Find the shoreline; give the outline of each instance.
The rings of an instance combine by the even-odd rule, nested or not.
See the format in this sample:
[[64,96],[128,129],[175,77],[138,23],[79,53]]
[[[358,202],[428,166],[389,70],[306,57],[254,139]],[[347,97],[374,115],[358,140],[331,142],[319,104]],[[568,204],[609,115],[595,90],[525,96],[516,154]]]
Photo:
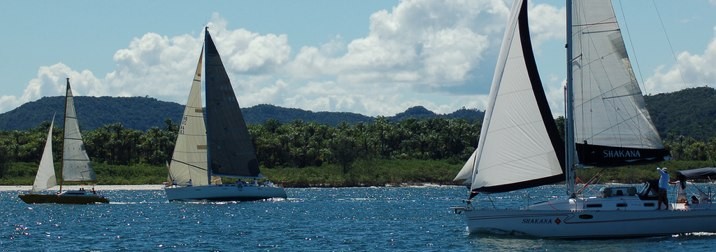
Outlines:
[[[158,184],[160,185],[149,184],[147,185],[94,185],[95,190],[99,191],[118,190],[159,190],[163,189],[164,185]],[[27,191],[31,190],[32,186],[30,185],[0,185],[0,191]],[[75,190],[81,187],[88,188],[92,188],[92,186],[88,186],[86,185],[82,186],[78,185],[68,185],[63,187],[63,189],[71,190]],[[59,190],[59,186],[55,186],[48,190],[51,191],[55,191]]]
[[[372,185],[340,186],[334,186],[326,185],[310,186],[282,187],[288,189],[317,188],[337,188],[360,187],[366,188],[369,187],[388,188],[401,187],[413,187],[417,188],[430,187],[452,187],[458,185],[450,185],[431,183],[405,183],[401,184],[388,184],[380,186],[376,185]],[[127,190],[162,190],[165,186],[161,184],[145,184],[141,185],[94,185],[95,190],[100,191]],[[30,191],[32,187],[31,185],[0,185],[0,191]],[[72,190],[76,190],[81,187],[88,188],[92,188],[92,186],[82,185],[84,186],[76,185],[65,185],[62,189]],[[55,186],[48,190],[51,191],[55,191],[59,190],[59,186]]]

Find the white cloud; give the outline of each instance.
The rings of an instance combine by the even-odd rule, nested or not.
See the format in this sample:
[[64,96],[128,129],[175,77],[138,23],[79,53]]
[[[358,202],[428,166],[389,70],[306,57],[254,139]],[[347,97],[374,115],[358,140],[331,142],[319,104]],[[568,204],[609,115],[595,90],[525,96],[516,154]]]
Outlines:
[[646,89],[649,93],[660,93],[677,91],[685,88],[701,86],[707,86],[716,87],[716,68],[712,67],[716,65],[716,37],[715,35],[702,54],[693,54],[689,52],[682,52],[678,54],[676,64],[670,67],[660,66],[656,71],[653,76],[647,79],[645,83]]
[[566,14],[566,9],[562,7],[559,9],[554,6],[543,4],[539,4],[530,9],[529,17],[530,29],[532,36],[533,48],[539,48],[546,41],[552,40],[563,41],[565,40],[566,22],[565,24]]
[[30,81],[20,97],[12,96],[0,96],[0,107],[7,111],[9,108],[13,108],[27,102],[36,100],[45,96],[57,96],[64,95],[66,84],[66,78],[70,78],[70,83],[73,90],[73,95],[101,95],[103,92],[98,88],[101,88],[100,81],[88,70],[76,71],[67,66],[62,63],[58,63],[53,65],[40,67],[36,77]]
[[[350,40],[337,36],[323,44],[293,49],[286,34],[262,34],[240,28],[230,28],[226,20],[215,13],[208,26],[227,69],[242,107],[265,103],[318,111],[345,111],[373,115],[393,115],[413,106],[421,105],[440,113],[448,113],[460,108],[484,108],[492,71],[510,6],[503,0],[458,0],[452,1],[404,0],[391,9],[375,12],[368,20],[369,32],[363,37]],[[149,96],[180,103],[185,102],[203,40],[203,34],[189,34],[168,36],[150,32],[132,40],[126,48],[117,50],[113,58],[116,68],[98,79],[89,70],[75,71],[61,63],[40,69],[21,97],[7,96],[0,97],[0,109],[6,109],[48,95],[62,95],[65,76],[71,76],[75,93],[79,95],[108,96]],[[533,40],[537,46],[551,40],[563,40],[565,10],[542,4],[530,6]],[[561,98],[561,83],[558,79],[549,82],[548,95]]]

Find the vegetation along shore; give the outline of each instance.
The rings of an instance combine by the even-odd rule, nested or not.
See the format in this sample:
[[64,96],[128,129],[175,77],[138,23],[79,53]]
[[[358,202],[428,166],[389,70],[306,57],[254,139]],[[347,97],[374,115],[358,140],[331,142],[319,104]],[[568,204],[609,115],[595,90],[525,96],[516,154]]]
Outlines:
[[[336,126],[300,121],[281,123],[275,120],[249,126],[264,175],[287,187],[311,187],[376,186],[429,183],[440,184],[453,184],[452,178],[462,166],[477,145],[480,123],[459,119],[434,118],[430,119],[407,119],[394,123],[381,117],[372,122],[351,124],[343,123]],[[120,123],[110,124],[84,132],[86,148],[99,178],[98,184],[128,185],[133,184],[160,184],[167,179],[166,162],[170,159],[178,126],[168,119],[164,128],[154,127],[144,131],[125,128]],[[0,131],[0,185],[30,185],[33,180],[49,123],[45,122],[35,128],[27,130]],[[711,166],[716,166],[716,138],[700,139],[688,136],[667,134],[664,144],[670,149],[675,160],[658,164],[669,167],[671,172],[682,169]],[[578,171],[580,179],[587,181],[593,174],[601,174],[601,182],[638,183],[655,177],[652,164],[634,169],[582,169]],[[62,146],[61,129],[55,128],[53,145]],[[54,155],[58,161],[60,147],[56,148]],[[59,174],[60,164],[56,162],[55,167]]]

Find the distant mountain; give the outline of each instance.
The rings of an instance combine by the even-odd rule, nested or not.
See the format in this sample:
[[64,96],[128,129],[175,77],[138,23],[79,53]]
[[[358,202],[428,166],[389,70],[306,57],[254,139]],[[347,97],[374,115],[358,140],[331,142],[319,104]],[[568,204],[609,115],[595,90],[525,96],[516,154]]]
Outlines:
[[422,119],[436,117],[437,115],[433,112],[421,106],[417,106],[409,108],[404,112],[400,113],[399,113],[389,119],[392,121],[399,121],[412,118],[413,119]]
[[340,112],[315,112],[293,108],[286,108],[265,104],[261,104],[247,108],[242,108],[243,114],[248,124],[262,123],[270,119],[274,119],[282,123],[286,123],[298,120],[307,121],[313,121],[334,126],[344,122],[351,124],[362,122],[365,123],[373,121],[374,118],[356,113]]
[[[170,119],[175,123],[179,121],[183,112],[183,106],[176,103],[160,101],[156,99],[147,97],[99,97],[75,96],[75,106],[81,130],[91,130],[111,123],[122,123],[125,127],[142,130],[157,126],[164,127],[166,119]],[[50,121],[55,114],[55,125],[62,127],[64,122],[65,96],[44,97],[36,101],[26,103],[13,110],[0,114],[0,130],[23,130],[36,127],[43,121]]]
[[[645,96],[647,107],[658,131],[663,138],[670,134],[676,136],[683,135],[703,140],[716,136],[716,90],[709,87],[697,87],[674,92]],[[75,98],[81,130],[90,130],[112,123],[121,123],[128,128],[144,130],[154,127],[165,127],[165,120],[170,119],[175,123],[179,123],[184,106],[173,102],[166,102],[147,97],[90,97],[80,96]],[[376,118],[355,113],[339,112],[315,112],[293,108],[285,108],[272,105],[263,104],[242,109],[247,123],[252,124],[262,123],[270,119],[275,119],[282,123],[288,123],[296,120],[309,121],[335,126],[342,122],[351,124],[371,122]],[[61,125],[64,111],[64,97],[45,97],[35,101],[26,103],[15,109],[0,115],[0,130],[23,130],[36,127],[42,122],[51,120],[53,114],[56,114],[56,125]],[[460,118],[473,122],[482,120],[483,111],[462,108],[450,114],[437,114],[421,106],[415,106],[386,119],[395,122],[411,118],[421,119],[430,118]]]
[[[75,100],[81,130],[91,130],[111,123],[121,123],[124,127],[141,130],[146,130],[153,127],[165,127],[165,120],[169,119],[175,123],[180,121],[184,107],[177,103],[160,101],[156,99],[147,97],[93,97],[77,96]],[[315,112],[293,108],[286,108],[265,104],[241,109],[248,124],[260,124],[272,118],[282,123],[288,123],[296,120],[309,121],[335,126],[343,122],[351,124],[371,122],[376,118],[355,113],[341,112]],[[36,101],[26,103],[13,110],[0,115],[0,130],[23,130],[36,127],[42,122],[51,120],[52,116],[56,114],[55,125],[63,125],[64,107],[65,97],[44,97]],[[436,114],[422,107],[414,107],[387,119],[391,121],[398,121],[410,118],[463,118],[469,121],[482,120],[483,111],[462,109],[446,115]]]
[[463,108],[452,113],[443,115],[437,114],[421,106],[416,106],[414,107],[408,108],[405,112],[399,113],[392,117],[389,117],[390,121],[396,122],[411,118],[416,119],[441,118],[451,119],[455,118],[459,118],[464,119],[471,122],[477,121],[481,121],[484,116],[484,112],[477,110],[471,110]]

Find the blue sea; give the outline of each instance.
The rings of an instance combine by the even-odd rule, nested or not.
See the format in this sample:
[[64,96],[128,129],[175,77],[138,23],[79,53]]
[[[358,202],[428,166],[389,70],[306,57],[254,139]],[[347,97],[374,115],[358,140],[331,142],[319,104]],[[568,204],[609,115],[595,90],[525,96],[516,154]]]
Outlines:
[[[256,202],[204,203],[187,203],[167,202],[163,190],[108,190],[102,192],[111,200],[111,204],[89,205],[28,205],[19,200],[17,191],[0,191],[0,251],[261,251],[539,251],[663,251],[704,251],[716,247],[716,235],[704,234],[635,239],[569,241],[468,235],[462,216],[454,214],[449,207],[461,204],[467,192],[463,187],[445,186],[421,187],[325,188],[286,189],[289,199]],[[523,192],[509,193],[494,199],[510,205],[518,205],[528,200],[543,200],[553,195],[563,194],[561,186],[545,186]]]

